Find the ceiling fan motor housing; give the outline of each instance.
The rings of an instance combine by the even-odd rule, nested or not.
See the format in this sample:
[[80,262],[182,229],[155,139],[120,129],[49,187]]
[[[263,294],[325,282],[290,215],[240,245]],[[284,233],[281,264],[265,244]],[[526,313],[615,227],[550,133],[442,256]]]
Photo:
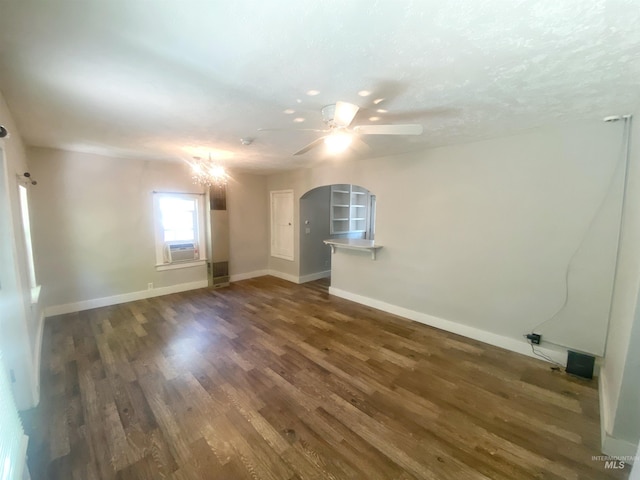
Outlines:
[[331,127],[338,126],[334,123],[336,104],[332,104],[323,107],[321,111],[322,117],[324,123]]

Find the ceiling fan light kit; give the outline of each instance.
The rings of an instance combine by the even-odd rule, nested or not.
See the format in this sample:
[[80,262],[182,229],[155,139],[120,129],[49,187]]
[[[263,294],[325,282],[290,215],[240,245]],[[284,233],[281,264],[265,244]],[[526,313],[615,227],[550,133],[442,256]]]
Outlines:
[[[315,140],[298,151],[293,155],[301,155],[324,143],[329,154],[338,154],[350,147],[355,136],[362,135],[420,135],[424,132],[421,124],[394,125],[359,125],[350,127],[360,108],[356,105],[338,100],[335,104],[328,105],[322,108],[321,113],[323,121],[327,126],[328,130],[317,130],[327,134]],[[263,132],[272,129],[258,129]]]
[[351,144],[353,139],[351,135],[347,133],[338,131],[325,137],[324,138],[324,142],[327,148],[327,151],[332,154],[337,154],[342,152],[346,150]]

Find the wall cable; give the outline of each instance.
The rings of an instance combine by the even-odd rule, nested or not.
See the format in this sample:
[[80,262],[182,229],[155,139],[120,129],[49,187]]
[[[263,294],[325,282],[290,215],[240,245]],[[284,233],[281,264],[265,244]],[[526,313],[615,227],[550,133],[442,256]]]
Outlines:
[[[630,158],[630,131],[632,115],[627,115],[614,118],[624,120],[625,124],[623,135],[623,153],[610,178],[607,188],[603,197],[588,225],[580,242],[572,254],[568,261],[565,273],[564,292],[564,299],[562,305],[554,312],[552,316],[536,325],[531,329],[531,333],[535,333],[536,330],[554,320],[564,309],[567,305],[570,297],[569,288],[569,278],[571,271],[571,267],[576,256],[581,249],[607,200],[614,184],[619,167],[624,163],[622,202],[620,210],[620,219],[617,246],[615,266],[614,272],[617,271],[621,239],[622,221],[625,212]],[[533,344],[531,344],[533,353],[539,356],[545,355],[534,350]],[[613,301],[613,293],[612,291],[609,313],[610,314]],[[553,363],[557,363],[547,357],[547,359]],[[615,274],[614,276],[614,286],[615,284]]]

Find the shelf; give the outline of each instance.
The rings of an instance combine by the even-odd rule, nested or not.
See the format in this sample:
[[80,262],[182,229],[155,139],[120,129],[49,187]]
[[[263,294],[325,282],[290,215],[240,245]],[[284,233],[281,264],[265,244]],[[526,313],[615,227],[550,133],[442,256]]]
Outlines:
[[331,186],[330,215],[330,233],[357,233],[366,232],[368,211],[368,198],[369,192],[359,187],[345,184]]
[[383,247],[380,245],[376,245],[373,240],[355,239],[343,238],[341,239],[332,239],[324,240],[323,242],[331,247],[332,254],[333,252],[334,254],[337,248],[341,248],[364,251],[370,251],[372,260],[376,260],[376,251]]

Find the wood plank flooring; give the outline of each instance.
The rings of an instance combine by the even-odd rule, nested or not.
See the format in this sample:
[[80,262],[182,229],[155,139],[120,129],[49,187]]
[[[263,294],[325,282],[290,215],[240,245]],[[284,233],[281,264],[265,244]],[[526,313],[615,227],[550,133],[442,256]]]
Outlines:
[[599,453],[599,419],[596,381],[581,380],[551,369],[549,364],[460,337],[328,295],[326,279],[299,286],[270,276],[235,283],[221,290],[203,289],[56,317],[47,321],[43,349],[41,405],[24,416],[30,438],[29,463],[33,479],[270,479],[564,479],[626,478],[628,471],[606,470],[604,462],[591,459]]

